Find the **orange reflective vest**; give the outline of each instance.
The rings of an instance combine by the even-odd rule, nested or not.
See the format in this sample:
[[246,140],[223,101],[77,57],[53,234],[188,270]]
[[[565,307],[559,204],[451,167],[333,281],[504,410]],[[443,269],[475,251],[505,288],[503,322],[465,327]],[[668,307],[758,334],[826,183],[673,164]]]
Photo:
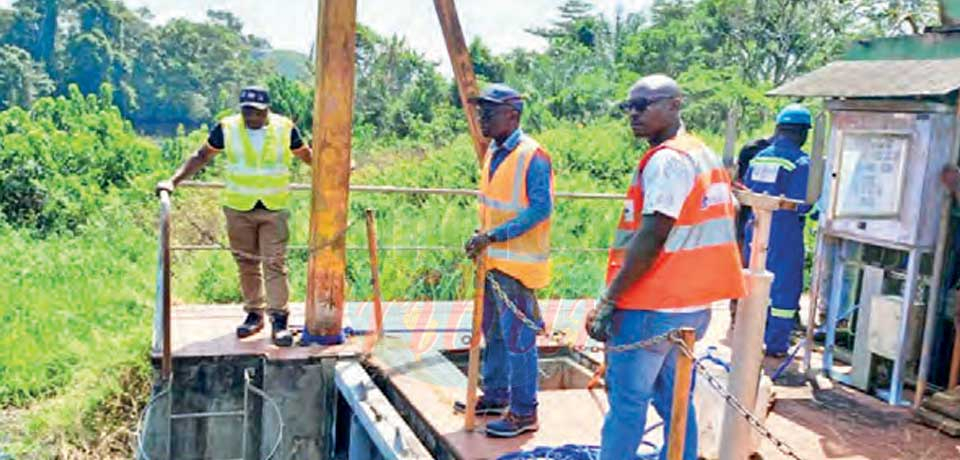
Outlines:
[[[480,203],[479,210],[483,231],[489,231],[513,219],[530,205],[527,198],[526,177],[528,168],[535,154],[548,155],[546,151],[533,139],[525,135],[517,145],[498,167],[491,178],[490,171],[493,149],[488,150],[485,156],[480,183]],[[539,289],[547,286],[550,278],[550,265],[549,256],[550,246],[549,235],[551,223],[549,217],[525,233],[507,241],[491,243],[486,250],[485,263],[488,270],[497,269],[513,277],[529,289]]]
[[715,154],[698,139],[681,129],[675,137],[647,151],[641,158],[632,183],[628,189],[624,209],[617,229],[614,243],[609,251],[606,281],[608,286],[619,271],[631,240],[641,226],[643,205],[642,174],[644,168],[654,155],[664,149],[671,149],[689,158],[696,169],[696,178],[661,252],[650,269],[617,299],[612,299],[620,309],[651,310],[703,305],[719,300],[744,297],[746,288],[735,233],[735,210],[729,175]]

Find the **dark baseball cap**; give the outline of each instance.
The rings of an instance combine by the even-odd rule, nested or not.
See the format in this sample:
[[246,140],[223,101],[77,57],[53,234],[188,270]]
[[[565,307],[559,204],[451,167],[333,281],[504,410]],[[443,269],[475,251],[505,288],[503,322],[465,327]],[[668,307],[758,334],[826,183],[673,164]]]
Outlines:
[[240,92],[239,101],[240,107],[251,107],[260,110],[265,110],[269,107],[270,101],[269,92],[264,88],[257,86],[251,86],[243,88]]
[[519,92],[504,84],[498,83],[488,85],[479,95],[468,99],[469,102],[474,104],[483,103],[505,104],[511,106],[519,112],[522,112],[524,104],[523,97]]

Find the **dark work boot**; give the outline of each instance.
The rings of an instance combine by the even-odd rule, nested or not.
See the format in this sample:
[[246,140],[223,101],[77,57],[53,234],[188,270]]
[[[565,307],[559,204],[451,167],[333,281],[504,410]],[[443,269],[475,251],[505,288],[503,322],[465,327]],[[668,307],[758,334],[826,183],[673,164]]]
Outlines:
[[245,338],[253,335],[259,332],[264,327],[263,315],[259,312],[248,312],[246,319],[241,325],[236,328],[236,334],[238,338]]
[[271,313],[272,333],[272,340],[275,345],[281,347],[290,347],[293,343],[293,337],[291,333],[287,328],[288,313]]

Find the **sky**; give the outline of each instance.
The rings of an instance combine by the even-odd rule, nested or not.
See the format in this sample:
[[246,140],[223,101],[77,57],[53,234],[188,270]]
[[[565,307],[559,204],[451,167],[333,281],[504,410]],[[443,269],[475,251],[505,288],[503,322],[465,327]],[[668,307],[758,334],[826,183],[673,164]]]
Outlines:
[[[230,10],[244,22],[246,32],[266,38],[274,48],[295,50],[307,53],[315,36],[317,0],[121,0],[131,8],[148,7],[154,15],[154,23],[162,23],[177,17],[185,17],[195,20],[203,20],[208,9]],[[467,42],[479,35],[494,53],[504,53],[514,48],[541,49],[546,45],[542,39],[524,32],[525,28],[548,25],[556,16],[556,9],[564,0],[457,0],[456,5]],[[424,53],[429,59],[441,63],[441,71],[449,75],[449,66],[442,35],[431,0],[358,0],[358,20],[383,35],[401,35],[415,49]],[[640,11],[648,7],[654,0],[594,0],[597,10],[612,17],[619,6],[626,12]],[[0,0],[0,7],[9,7],[14,0]]]

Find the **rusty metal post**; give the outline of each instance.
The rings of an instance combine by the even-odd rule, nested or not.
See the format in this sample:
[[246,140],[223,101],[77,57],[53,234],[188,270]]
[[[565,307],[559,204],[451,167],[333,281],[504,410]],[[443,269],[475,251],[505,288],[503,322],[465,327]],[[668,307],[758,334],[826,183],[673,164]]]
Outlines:
[[316,78],[313,127],[312,192],[310,230],[310,253],[308,269],[306,312],[306,327],[301,340],[302,344],[333,344],[343,342],[342,324],[345,284],[345,232],[347,221],[353,107],[356,16],[356,0],[319,0],[316,45]]
[[464,109],[478,161],[482,165],[488,142],[482,135],[476,117],[476,109],[473,105],[468,103],[468,98],[478,94],[478,88],[469,51],[466,45],[461,26],[458,17],[454,0],[434,0],[435,7],[442,30],[459,91],[460,99]]
[[383,319],[381,291],[379,275],[378,250],[375,215],[374,210],[368,208],[366,211],[366,221],[368,246],[370,261],[372,290],[373,298],[375,336],[377,341],[383,337]]
[[477,385],[479,374],[479,355],[480,349],[484,294],[486,271],[484,260],[485,255],[482,253],[477,256],[476,265],[474,301],[472,316],[471,338],[469,352],[467,389],[465,415],[465,430],[470,431],[475,430],[475,409],[477,398]]
[[[685,353],[678,353],[674,385],[672,408],[671,413],[667,455],[667,460],[682,460],[683,456],[691,391],[693,367],[693,358]],[[695,329],[685,328],[680,330],[681,338],[685,347],[692,352],[695,346]]]

